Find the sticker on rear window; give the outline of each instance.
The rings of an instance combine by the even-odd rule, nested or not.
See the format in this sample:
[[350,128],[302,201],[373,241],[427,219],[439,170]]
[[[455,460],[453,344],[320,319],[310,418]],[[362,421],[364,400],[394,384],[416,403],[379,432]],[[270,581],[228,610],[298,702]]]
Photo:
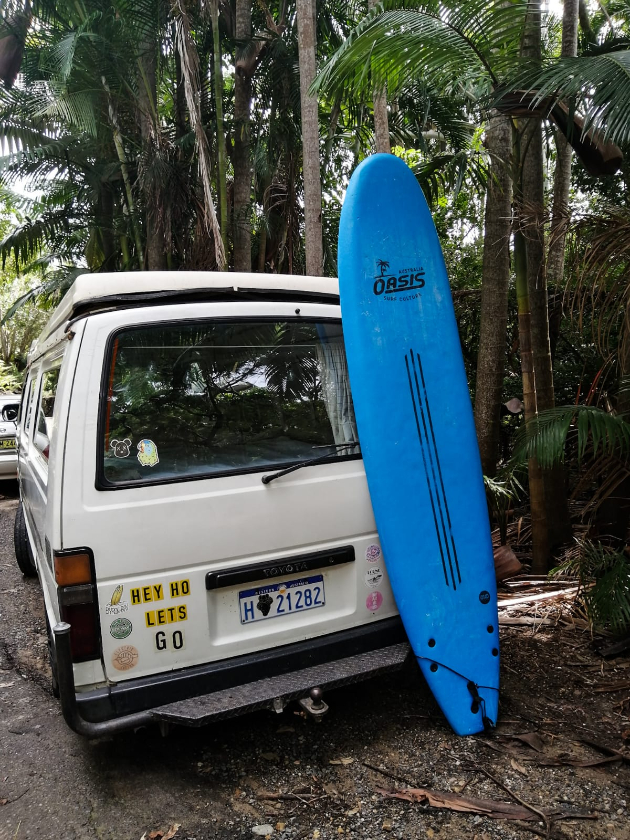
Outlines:
[[110,448],[112,448],[116,458],[124,458],[128,457],[131,453],[130,449],[132,441],[128,438],[121,441],[117,440],[112,440],[110,444]]
[[149,439],[143,439],[137,444],[138,452],[137,456],[139,463],[143,466],[148,466],[152,467],[159,463],[158,451],[155,443]]

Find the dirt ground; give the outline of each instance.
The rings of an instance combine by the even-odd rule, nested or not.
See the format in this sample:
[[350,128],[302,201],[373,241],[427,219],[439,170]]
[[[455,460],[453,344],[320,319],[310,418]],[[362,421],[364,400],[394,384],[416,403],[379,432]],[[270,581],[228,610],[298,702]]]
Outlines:
[[[557,612],[540,605],[548,624],[517,624],[520,606],[502,609],[501,650],[502,681],[500,721],[489,736],[458,738],[449,730],[415,666],[396,674],[328,694],[330,713],[320,725],[304,719],[292,705],[281,715],[259,713],[201,729],[175,728],[166,739],[154,728],[96,741],[86,741],[67,729],[49,686],[43,606],[38,584],[21,576],[12,557],[12,534],[16,486],[1,486],[0,515],[0,840],[98,838],[105,840],[207,840],[234,840],[267,836],[280,840],[348,838],[449,838],[467,840],[546,837],[630,840],[630,656],[605,661],[594,653],[591,636],[583,627],[557,622]],[[502,806],[474,806],[474,798],[506,803],[533,819],[527,822],[490,819],[485,814]],[[388,796],[409,788],[430,788],[430,802],[469,810],[457,811],[430,806],[424,793],[412,802]],[[541,812],[553,813],[546,825]],[[532,622],[531,606],[525,620]]]

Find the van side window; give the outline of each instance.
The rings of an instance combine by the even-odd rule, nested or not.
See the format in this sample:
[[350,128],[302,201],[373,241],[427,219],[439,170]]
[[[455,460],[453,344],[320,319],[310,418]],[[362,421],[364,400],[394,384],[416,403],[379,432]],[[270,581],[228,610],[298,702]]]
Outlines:
[[278,468],[312,459],[332,461],[358,455],[357,436],[340,321],[268,320],[245,319],[238,321],[187,322],[131,328],[119,332],[113,340],[103,380],[106,391],[101,405],[99,469],[101,481],[107,486],[208,477]]
[[39,403],[37,413],[37,423],[35,437],[35,445],[47,461],[49,454],[49,446],[52,433],[53,415],[60,370],[60,366],[44,371],[41,379]]
[[26,414],[26,418],[23,424],[23,430],[26,435],[29,435],[30,424],[32,415],[35,389],[35,385],[37,378],[37,371],[32,371],[28,385],[28,389],[23,406],[23,410]]

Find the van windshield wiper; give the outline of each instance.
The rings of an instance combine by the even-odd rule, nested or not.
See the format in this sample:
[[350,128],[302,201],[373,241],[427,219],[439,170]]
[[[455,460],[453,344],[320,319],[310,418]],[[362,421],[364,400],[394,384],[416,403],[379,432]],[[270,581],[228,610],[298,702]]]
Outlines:
[[334,448],[335,451],[303,461],[283,470],[274,473],[263,475],[261,479],[263,484],[268,484],[272,481],[278,478],[298,470],[306,466],[313,465],[323,462],[337,455],[340,449],[350,448],[358,446],[358,441],[350,441],[350,442],[339,444],[325,445],[325,447],[312,447],[315,448]]

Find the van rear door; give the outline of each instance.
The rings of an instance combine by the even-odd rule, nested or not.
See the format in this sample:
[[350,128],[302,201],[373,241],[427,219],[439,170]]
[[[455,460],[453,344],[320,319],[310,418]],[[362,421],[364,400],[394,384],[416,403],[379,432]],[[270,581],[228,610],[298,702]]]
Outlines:
[[109,680],[116,681],[228,658],[347,629],[396,614],[384,569],[357,442],[338,306],[249,301],[167,306],[100,314],[87,320],[83,346],[91,349],[79,360],[68,426],[67,475],[63,501],[63,548],[91,548],[97,579],[104,668]]

